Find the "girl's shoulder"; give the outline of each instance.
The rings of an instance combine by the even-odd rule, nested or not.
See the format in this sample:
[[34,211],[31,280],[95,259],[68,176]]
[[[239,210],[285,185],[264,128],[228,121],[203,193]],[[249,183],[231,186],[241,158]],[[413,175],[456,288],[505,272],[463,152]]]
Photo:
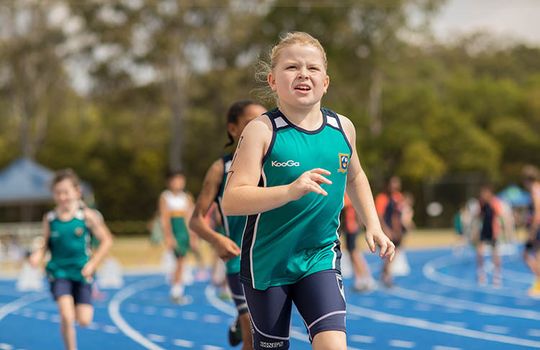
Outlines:
[[244,130],[244,133],[248,132],[255,132],[259,133],[270,132],[272,131],[272,123],[269,115],[265,114],[262,114],[248,123]]
[[47,212],[46,212],[43,217],[43,221],[49,223],[55,220],[58,216],[56,211],[55,210],[51,210]]
[[161,192],[159,197],[162,198],[167,198],[171,196],[172,194],[172,192],[170,190],[166,189]]
[[273,131],[272,121],[268,115],[263,114],[250,122],[246,126],[243,131],[237,147],[239,147],[243,141],[248,142],[252,146],[259,144],[261,145],[269,143],[272,137]]
[[82,209],[84,216],[85,220],[88,220],[92,222],[103,222],[104,218],[100,211],[96,209],[86,207]]

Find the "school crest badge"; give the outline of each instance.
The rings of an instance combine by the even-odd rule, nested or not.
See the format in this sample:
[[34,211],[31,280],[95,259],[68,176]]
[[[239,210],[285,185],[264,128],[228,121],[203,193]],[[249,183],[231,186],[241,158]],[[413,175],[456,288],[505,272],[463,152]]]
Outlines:
[[339,161],[339,165],[338,172],[345,173],[347,172],[350,160],[350,156],[349,154],[339,153],[338,155]]
[[80,237],[84,232],[83,228],[79,227],[75,229],[75,234]]

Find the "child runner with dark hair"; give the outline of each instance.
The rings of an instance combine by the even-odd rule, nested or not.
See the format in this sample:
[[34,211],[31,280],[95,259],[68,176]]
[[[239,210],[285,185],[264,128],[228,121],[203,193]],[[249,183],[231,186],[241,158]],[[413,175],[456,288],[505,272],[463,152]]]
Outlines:
[[501,228],[500,222],[502,211],[501,204],[494,194],[491,186],[485,185],[480,189],[479,202],[480,207],[479,218],[481,224],[478,239],[476,243],[477,267],[477,278],[478,284],[483,285],[487,284],[486,273],[484,267],[484,249],[486,244],[491,245],[492,249],[492,258],[494,266],[493,277],[492,282],[494,287],[500,287],[502,282],[501,269],[501,260],[498,251],[497,241]]
[[393,257],[394,246],[382,230],[376,214],[370,187],[355,150],[355,128],[349,119],[321,106],[321,100],[329,85],[325,52],[318,40],[305,32],[288,33],[272,50],[270,68],[267,77],[268,85],[277,95],[278,107],[255,119],[247,125],[239,141],[229,174],[222,204],[225,215],[249,215],[243,235],[241,251],[241,278],[252,323],[255,349],[288,349],[291,311],[293,301],[304,320],[314,349],[346,349],[345,321],[346,307],[340,269],[339,215],[342,208],[345,188],[354,206],[367,228],[366,239],[372,252],[379,244],[381,257]]
[[[112,244],[112,237],[100,214],[96,211],[85,206],[81,206],[81,189],[79,179],[73,170],[65,169],[57,172],[52,182],[52,190],[56,208],[45,215],[43,221],[44,243],[43,247],[34,252],[30,258],[31,265],[39,266],[47,251],[50,250],[50,259],[47,264],[46,269],[50,284],[52,294],[59,307],[61,331],[66,349],[73,350],[77,349],[74,323],[75,319],[81,326],[87,326],[92,322],[93,314],[93,307],[91,302],[92,284],[97,267],[109,250]],[[91,254],[91,234],[99,240],[99,247]]]
[[183,304],[187,300],[184,295],[183,275],[184,263],[184,258],[190,248],[190,237],[186,221],[191,215],[193,208],[193,200],[191,196],[184,191],[186,185],[186,181],[184,173],[180,171],[170,171],[167,175],[167,189],[161,193],[159,200],[159,213],[164,236],[165,245],[168,249],[172,250],[176,258],[176,265],[171,280],[171,285],[170,296],[174,303]]
[[[240,247],[246,220],[246,216],[227,216],[223,214],[221,205],[226,177],[232,161],[232,155],[230,153],[215,161],[207,171],[201,192],[197,199],[189,227],[201,237],[212,244],[220,258],[226,260],[227,276],[227,281],[238,312],[238,318],[229,330],[229,342],[233,347],[243,340],[243,350],[252,349],[252,340],[249,316],[246,303],[239,276],[240,270]],[[230,141],[227,146],[237,142],[245,126],[252,120],[266,112],[266,109],[259,104],[249,100],[243,100],[234,103],[229,109],[227,115],[227,131]],[[204,218],[214,200],[217,204],[223,220],[224,234],[213,231]]]

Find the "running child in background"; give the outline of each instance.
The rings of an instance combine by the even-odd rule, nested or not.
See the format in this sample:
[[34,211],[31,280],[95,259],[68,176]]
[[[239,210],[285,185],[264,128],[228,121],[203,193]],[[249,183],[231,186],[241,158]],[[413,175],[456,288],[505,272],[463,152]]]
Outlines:
[[[399,254],[399,249],[402,242],[403,236],[406,232],[406,228],[403,221],[404,198],[401,192],[401,179],[395,175],[387,179],[385,192],[378,194],[375,200],[375,203],[378,216],[384,231],[394,244],[396,249],[396,254]],[[383,264],[382,278],[383,284],[387,287],[391,287],[393,284],[393,280],[391,270],[391,261],[387,259]]]
[[367,263],[361,250],[357,248],[356,241],[361,228],[359,223],[353,206],[348,196],[346,194],[344,200],[344,205],[341,216],[342,219],[340,223],[341,231],[344,236],[346,244],[346,248],[349,254],[354,274],[354,283],[353,288],[355,291],[362,292],[373,290],[376,286]]
[[524,185],[531,194],[530,217],[528,224],[528,236],[525,245],[523,255],[525,262],[532,272],[534,276],[533,286],[527,291],[531,297],[540,298],[540,174],[537,168],[533,166],[526,166],[523,170],[523,181]]
[[[221,206],[227,173],[231,165],[232,155],[230,153],[215,161],[207,171],[201,192],[197,199],[189,227],[202,238],[212,244],[221,259],[226,260],[227,281],[237,308],[238,318],[229,330],[229,342],[233,347],[243,341],[243,350],[252,349],[252,340],[249,316],[245,299],[240,280],[240,247],[246,222],[246,216],[225,216]],[[242,100],[234,103],[229,109],[227,115],[227,130],[229,142],[226,146],[236,144],[245,126],[252,120],[266,112],[266,109],[259,104],[249,100]],[[221,214],[224,234],[212,229],[204,219],[212,203],[216,202]]]
[[187,227],[187,219],[191,216],[193,208],[193,200],[191,196],[184,191],[186,183],[185,175],[180,171],[171,171],[167,177],[167,183],[168,189],[161,193],[159,200],[159,212],[161,221],[161,225],[164,235],[164,240],[167,248],[174,252],[176,259],[176,264],[171,279],[171,286],[170,295],[173,302],[180,304],[188,302],[184,295],[184,287],[183,278],[185,257],[190,248],[190,234]]
[[294,302],[305,323],[314,349],[346,349],[345,318],[346,306],[340,269],[339,217],[343,204],[345,187],[354,206],[367,228],[366,239],[372,252],[380,245],[380,257],[393,258],[394,246],[381,229],[375,210],[370,187],[355,150],[356,140],[354,127],[349,119],[321,106],[321,100],[329,85],[325,52],[319,41],[306,32],[288,33],[271,51],[271,62],[266,76],[270,89],[277,94],[278,107],[257,118],[248,124],[239,140],[229,173],[222,204],[225,215],[249,215],[243,237],[241,251],[241,278],[252,324],[255,349],[288,349],[292,303]]
[[502,282],[501,269],[501,259],[498,250],[498,239],[500,231],[501,204],[494,194],[490,186],[485,185],[480,189],[479,202],[480,207],[479,218],[481,225],[478,240],[476,244],[477,268],[477,278],[478,284],[483,285],[487,284],[486,273],[484,267],[484,253],[485,245],[490,245],[492,248],[492,258],[494,266],[493,277],[492,282],[494,287],[500,287]]
[[[50,259],[46,265],[46,269],[52,294],[58,306],[60,317],[61,332],[66,350],[77,350],[75,327],[75,320],[82,326],[88,326],[93,320],[92,291],[92,284],[97,267],[109,250],[112,244],[112,237],[110,231],[104,223],[101,216],[94,210],[81,206],[80,200],[81,196],[80,182],[76,174],[70,169],[57,171],[52,182],[52,190],[56,208],[45,215],[43,221],[44,245],[31,255],[30,260],[32,265],[39,266],[48,250],[50,251]],[[98,238],[99,244],[94,252],[90,254],[91,234]]]

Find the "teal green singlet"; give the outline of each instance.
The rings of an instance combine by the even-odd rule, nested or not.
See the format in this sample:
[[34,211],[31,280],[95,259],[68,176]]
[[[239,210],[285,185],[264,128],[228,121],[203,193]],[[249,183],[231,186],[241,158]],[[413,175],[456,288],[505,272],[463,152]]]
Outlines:
[[48,242],[51,257],[46,267],[47,274],[50,279],[69,279],[69,280],[86,282],[85,278],[81,275],[81,270],[88,261],[91,253],[90,248],[91,234],[85,222],[83,210],[79,210],[71,220],[65,221],[60,220],[54,211],[47,213],[47,219],[49,223],[50,235]]
[[305,130],[293,124],[277,109],[267,112],[273,127],[273,136],[267,154],[263,157],[262,172],[259,186],[264,187],[287,185],[296,180],[302,173],[315,168],[322,168],[332,172],[328,177],[332,182],[331,186],[323,183],[322,187],[328,192],[328,196],[310,193],[299,199],[269,211],[248,217],[242,243],[241,266],[241,278],[245,283],[249,283],[256,289],[263,290],[273,286],[292,284],[307,276],[320,271],[333,269],[340,270],[339,217],[342,208],[348,167],[352,151],[336,112],[322,108],[323,122],[319,129],[312,131]]
[[[224,172],[221,184],[215,200],[217,203],[223,222],[224,230],[224,234],[236,243],[241,248],[242,236],[245,228],[246,220],[246,216],[228,216],[224,215],[221,204],[223,195],[228,172],[232,162],[232,153],[221,157],[224,165]],[[227,274],[234,274],[240,272],[240,256],[227,260],[226,264]]]

